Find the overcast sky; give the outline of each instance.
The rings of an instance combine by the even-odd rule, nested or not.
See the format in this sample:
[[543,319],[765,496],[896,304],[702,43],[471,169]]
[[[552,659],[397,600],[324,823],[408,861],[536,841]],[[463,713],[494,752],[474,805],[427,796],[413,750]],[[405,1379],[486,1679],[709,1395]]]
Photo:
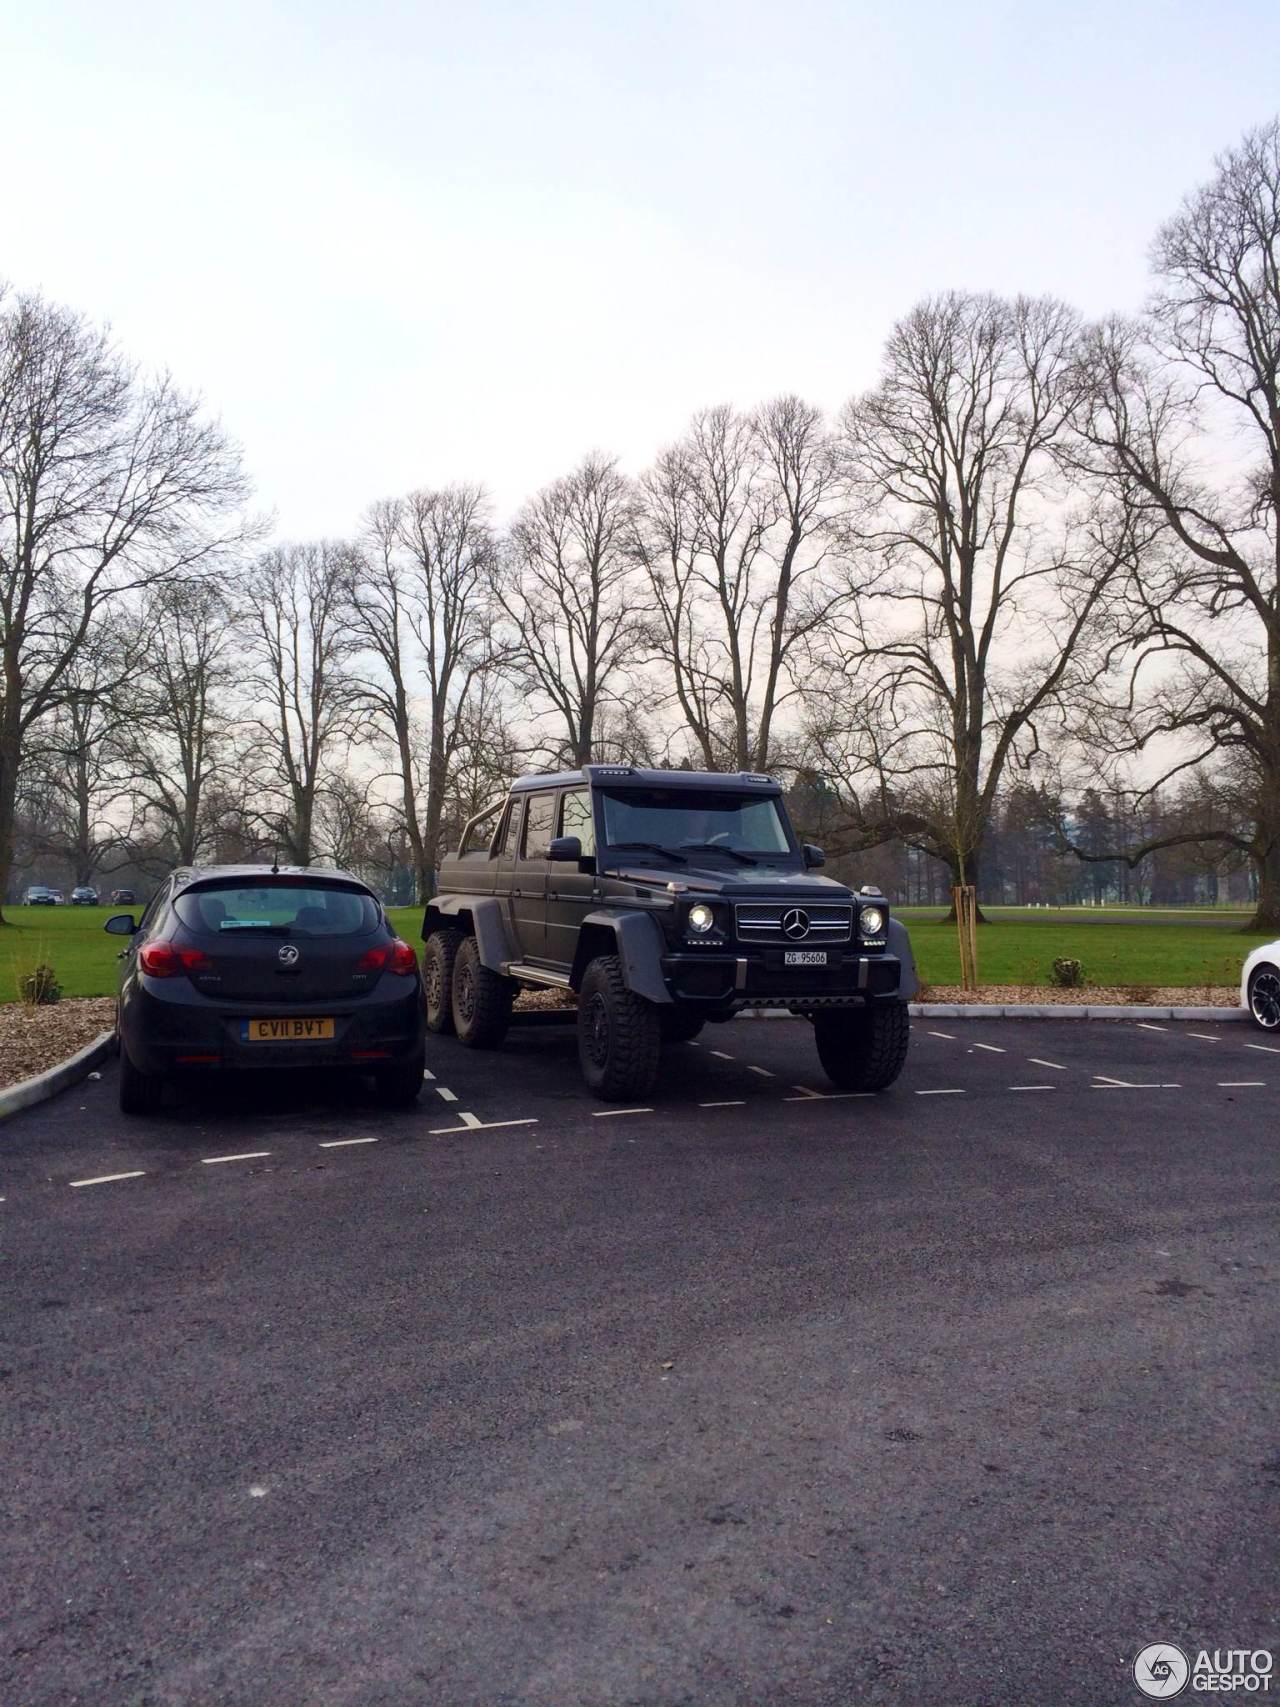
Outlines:
[[4,275],[112,322],[126,347],[202,392],[243,445],[259,498],[288,537],[349,531],[372,498],[457,477],[484,480],[503,514],[593,446],[615,450],[634,471],[701,405],[797,389],[829,408],[872,381],[886,329],[920,295],[949,286],[1059,293],[1092,313],[1142,302],[1149,236],[1222,149],[1280,105],[1280,7],[1272,0],[1089,3],[825,0],[519,4],[226,0],[204,5],[138,0],[9,0],[3,32]]

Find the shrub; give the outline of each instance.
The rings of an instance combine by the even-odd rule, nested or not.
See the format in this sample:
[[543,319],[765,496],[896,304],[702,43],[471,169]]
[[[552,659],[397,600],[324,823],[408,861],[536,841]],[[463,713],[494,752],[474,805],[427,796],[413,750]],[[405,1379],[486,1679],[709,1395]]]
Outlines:
[[51,966],[41,963],[36,966],[33,972],[22,980],[22,997],[24,1002],[30,1005],[51,1005],[61,1001],[62,989]]
[[1050,980],[1055,986],[1065,988],[1074,988],[1084,985],[1085,975],[1082,963],[1077,958],[1061,957],[1053,960],[1050,971]]

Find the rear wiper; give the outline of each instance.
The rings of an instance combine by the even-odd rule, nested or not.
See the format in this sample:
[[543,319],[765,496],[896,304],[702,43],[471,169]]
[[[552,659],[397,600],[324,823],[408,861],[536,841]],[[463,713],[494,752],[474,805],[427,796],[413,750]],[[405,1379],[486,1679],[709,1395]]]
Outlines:
[[692,852],[698,852],[723,854],[736,860],[743,864],[753,866],[758,863],[755,858],[727,845],[716,843],[704,843],[700,844],[689,842],[681,843],[682,849],[686,849]]
[[294,933],[291,926],[280,924],[260,924],[249,922],[233,922],[219,925],[219,934],[248,933],[266,936],[288,936]]
[[671,858],[683,863],[687,863],[686,857],[678,851],[647,841],[630,841],[621,843],[610,843],[608,851],[639,850],[655,852],[667,858]]

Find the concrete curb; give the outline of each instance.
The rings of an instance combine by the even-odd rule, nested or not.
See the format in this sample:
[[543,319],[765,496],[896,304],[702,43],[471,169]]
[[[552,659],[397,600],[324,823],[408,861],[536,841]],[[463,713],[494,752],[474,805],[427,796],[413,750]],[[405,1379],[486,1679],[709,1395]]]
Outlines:
[[114,1050],[115,1031],[101,1033],[94,1041],[54,1068],[0,1091],[0,1122],[22,1110],[51,1098],[83,1079]]
[[[912,1017],[939,1019],[1029,1019],[1169,1022],[1182,1020],[1203,1023],[1226,1023],[1246,1020],[1248,1016],[1242,1008],[1200,1006],[1176,1007],[1137,1005],[995,1004],[957,1004],[911,1003],[908,1008]],[[783,1009],[745,1009],[736,1017],[786,1019],[798,1017]]]

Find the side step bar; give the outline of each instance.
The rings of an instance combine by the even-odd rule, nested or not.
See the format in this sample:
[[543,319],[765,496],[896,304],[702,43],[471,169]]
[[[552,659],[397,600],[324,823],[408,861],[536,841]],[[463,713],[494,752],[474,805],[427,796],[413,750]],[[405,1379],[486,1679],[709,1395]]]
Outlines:
[[571,987],[570,975],[546,968],[536,967],[522,963],[507,963],[503,968],[504,975],[529,983],[567,989]]

